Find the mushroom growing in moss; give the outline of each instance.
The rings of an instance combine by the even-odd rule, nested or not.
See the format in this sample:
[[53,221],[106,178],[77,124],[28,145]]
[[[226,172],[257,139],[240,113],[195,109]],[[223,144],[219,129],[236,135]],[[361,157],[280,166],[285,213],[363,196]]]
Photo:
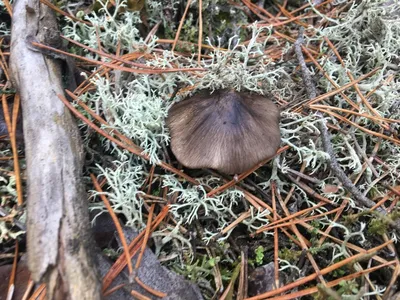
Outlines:
[[202,92],[188,99],[173,105],[169,111],[167,121],[171,134],[171,148],[178,161],[188,168],[208,168],[215,169],[227,174],[239,174],[249,169],[258,163],[275,155],[280,143],[280,133],[279,126],[280,112],[276,105],[269,99],[260,95],[252,94],[245,92],[237,92],[233,90],[224,89],[210,93],[210,91]]

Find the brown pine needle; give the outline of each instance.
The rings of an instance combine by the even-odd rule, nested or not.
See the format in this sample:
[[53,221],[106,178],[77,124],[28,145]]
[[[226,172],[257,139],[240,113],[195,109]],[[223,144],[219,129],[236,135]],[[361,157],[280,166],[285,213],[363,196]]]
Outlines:
[[21,300],[25,300],[29,299],[29,296],[33,288],[35,283],[34,283],[32,279],[29,279],[29,281],[25,292]]
[[230,281],[224,292],[220,297],[219,300],[234,299],[232,298],[233,294],[234,285],[239,274],[241,265],[239,263],[235,268],[233,272],[232,271],[232,276]]
[[[278,21],[275,16],[263,8],[255,4],[248,0],[242,0],[242,1],[247,7],[253,11],[254,10],[260,11],[259,12],[264,14],[267,17],[262,18],[267,20],[272,19],[272,21]],[[267,19],[268,18],[270,19]]]
[[[265,298],[270,297],[285,292],[316,279],[318,275],[315,273],[310,275],[306,276],[284,286],[274,290],[246,299],[247,300],[261,300]],[[369,254],[372,254],[385,247],[389,244],[393,243],[393,241],[389,241],[369,250],[366,250],[366,253],[360,253],[347,258],[335,264],[320,270],[320,275],[325,275],[350,263],[353,263]]]
[[[245,4],[249,10],[259,17],[261,19],[269,23],[270,19],[264,15],[260,13],[258,8],[256,5],[256,8],[252,6],[252,3],[246,0],[242,0],[243,4]],[[264,25],[265,27],[265,24]]]
[[[278,263],[279,257],[279,240],[278,229],[274,227],[274,270],[275,288],[277,288],[280,286],[279,281],[279,261]],[[278,218],[275,193],[276,193],[276,187],[275,182],[271,183],[272,200],[273,214],[273,218],[274,222],[276,222]]]
[[[336,89],[340,88],[339,85],[336,84],[334,80],[330,78],[330,77],[327,73],[314,57],[312,55],[308,49],[303,45],[301,45],[302,50],[305,52],[308,57],[314,64],[323,75]],[[346,100],[346,102],[354,108],[358,110],[359,110],[359,106],[355,103],[346,95],[342,92],[338,93]]]
[[44,4],[58,13],[66,17],[71,19],[71,20],[85,24],[89,26],[93,26],[90,22],[82,20],[76,17],[65,12],[49,1],[45,0],[40,0],[40,2]]
[[314,189],[311,188],[307,185],[301,181],[297,180],[290,175],[287,174],[286,176],[297,185],[302,188],[305,192],[314,198],[329,204],[336,206],[339,204],[335,203],[327,198],[320,195],[321,194],[316,193]]
[[[306,223],[301,220],[302,221],[298,223],[307,230],[313,230],[317,232],[319,234],[328,238],[339,245],[343,245],[343,240],[342,240],[331,235],[323,231],[316,228],[311,225]],[[367,254],[367,250],[364,249],[351,243],[347,242],[346,246],[350,249],[356,251],[360,253]],[[376,255],[371,258],[374,260],[381,263],[387,263],[387,260],[384,259],[377,255]]]
[[155,204],[152,204],[150,208],[150,209],[146,226],[145,230],[145,234],[143,239],[140,252],[138,258],[136,262],[135,268],[136,272],[141,263],[144,253],[146,249],[150,233],[152,220],[153,218],[153,214],[155,206]]
[[[381,117],[369,103],[362,93],[358,86],[358,84],[355,84],[354,87],[357,93],[367,108],[376,116]],[[325,36],[323,38],[331,49],[333,51],[340,62],[343,68],[346,68],[342,58],[341,57],[338,51],[331,41]],[[347,72],[348,76],[351,81],[354,81],[354,77],[352,75],[348,70]]]
[[239,175],[237,179],[234,179],[219,187],[215,189],[210,191],[207,195],[207,197],[210,197],[214,195],[222,192],[235,185],[250,175],[259,168],[261,167],[271,160],[276,156],[289,149],[290,147],[286,145],[278,150],[274,157],[270,158],[267,159],[261,162],[249,170]]
[[103,295],[105,297],[110,295],[116,291],[124,287],[125,286],[127,285],[125,284],[120,284],[104,292]]
[[71,53],[46,45],[34,41],[30,44],[35,47],[47,50],[71,57],[81,60],[85,61],[92,64],[104,66],[109,68],[127,72],[131,73],[146,74],[155,74],[172,73],[176,72],[195,71],[204,71],[204,68],[173,68],[167,69],[155,68],[151,69],[143,68],[129,68],[121,66],[120,65],[96,60],[81,56]]
[[[93,53],[97,54],[100,56],[106,57],[112,59],[114,63],[118,62],[133,66],[134,67],[145,69],[154,70],[154,67],[148,66],[144,64],[136,63],[126,59],[129,58],[134,58],[132,59],[139,58],[147,55],[143,54],[145,53],[137,52],[131,53],[121,56],[108,54],[100,50],[95,49],[73,40],[67,37],[63,36],[60,36],[67,41],[76,45]],[[101,49],[100,46],[99,44],[99,48]]]
[[116,228],[123,247],[126,260],[128,266],[129,274],[132,274],[133,270],[132,264],[129,252],[129,248],[124,234],[120,223],[107,198],[103,193],[102,195],[103,192],[96,178],[93,174],[90,174],[93,183],[95,188],[107,209],[111,217],[112,218]]
[[244,220],[251,216],[251,211],[247,211],[247,212],[241,214],[237,219],[226,227],[220,232],[221,235],[225,235],[226,234],[234,228]]
[[[266,209],[270,211],[274,210],[267,204],[252,194],[245,190],[240,187],[236,187],[237,189],[242,191],[245,195],[245,199],[251,203],[254,207],[262,212]],[[299,241],[295,238],[284,228],[282,228],[283,233],[294,243],[300,247],[301,247],[301,245]],[[273,218],[269,215],[264,216],[271,222],[273,221]],[[252,233],[251,235],[250,233],[250,237],[254,237],[256,233]],[[306,239],[307,246],[311,246],[307,240]],[[280,218],[279,215],[278,218]]]
[[[297,224],[292,224],[290,227],[291,231],[296,235],[301,245],[301,249],[306,252],[307,257],[315,271],[316,277],[319,281],[321,284],[325,285],[325,280],[314,258],[310,252],[309,253],[309,248],[311,243],[301,234],[296,225]],[[290,213],[283,200],[280,194],[277,193],[276,195],[281,206],[286,216],[290,216]]]
[[[394,247],[384,235],[380,238],[388,242],[373,249],[366,250],[347,241],[344,245],[343,236],[336,238],[330,235],[333,227],[329,225],[320,230],[312,226],[310,221],[318,223],[321,218],[328,219],[333,223],[342,222],[348,202],[335,203],[323,196],[323,192],[338,194],[339,188],[347,188],[337,183],[336,178],[329,178],[326,183],[331,186],[322,192],[320,184],[326,176],[320,168],[313,173],[314,167],[306,166],[305,162],[293,166],[293,159],[297,152],[282,153],[291,147],[286,146],[279,149],[276,155],[283,153],[282,158],[291,163],[288,178],[285,173],[283,182],[292,186],[287,190],[278,190],[276,183],[271,182],[269,188],[260,188],[259,184],[265,180],[263,172],[253,173],[268,161],[267,160],[230,180],[226,180],[224,176],[217,174],[222,183],[218,187],[203,185],[208,197],[212,197],[233,187],[243,192],[245,209],[232,220],[220,231],[220,235],[228,234],[239,224],[249,219],[254,208],[259,213],[267,209],[270,213],[263,217],[269,224],[252,231],[251,237],[267,231],[273,236],[274,290],[248,299],[293,299],[311,295],[319,291],[315,283],[322,282],[327,290],[338,285],[340,281],[356,279],[365,284],[365,289],[375,291],[368,277],[379,269],[385,268],[392,272],[392,279],[387,287],[393,287],[400,272],[400,263],[386,260],[387,254],[375,253],[378,249]],[[372,198],[373,209],[390,212],[400,199],[400,188],[393,183],[389,188],[378,175],[379,168],[390,173],[379,156],[382,142],[389,141],[396,145],[400,144],[400,139],[389,126],[393,124],[400,124],[400,120],[395,120],[372,107],[371,95],[377,91],[384,83],[395,79],[395,75],[382,74],[387,79],[369,92],[360,88],[377,70],[355,79],[349,71],[347,75],[351,82],[343,86],[335,79],[336,74],[325,70],[329,65],[320,65],[320,59],[333,55],[345,66],[338,50],[326,37],[323,41],[318,34],[318,30],[330,26],[328,18],[340,20],[340,13],[350,6],[346,5],[332,5],[333,0],[329,0],[313,6],[313,1],[295,10],[288,0],[275,2],[266,10],[257,1],[247,0],[236,1],[229,0],[227,4],[233,6],[253,20],[259,19],[258,26],[272,26],[274,30],[271,36],[262,32],[256,42],[263,43],[270,37],[267,49],[263,51],[264,56],[273,61],[284,61],[292,56],[292,52],[284,53],[288,42],[296,42],[295,35],[299,25],[307,28],[307,35],[310,39],[306,48],[303,44],[300,51],[308,56],[303,62],[311,63],[324,82],[328,81],[329,88],[321,87],[321,94],[309,95],[307,100],[290,102],[289,98],[277,92],[274,96],[285,111],[299,111],[306,109],[321,116],[321,120],[327,123],[326,127],[336,134],[348,134],[355,138],[354,132],[368,133],[367,141],[357,148],[355,143],[354,148],[362,164],[361,172],[345,172],[354,184],[364,185],[369,167],[373,173],[372,185],[379,185],[384,194]],[[87,73],[87,78],[73,93],[66,91],[74,101],[68,103],[64,97],[60,98],[73,114],[82,120],[86,126],[107,139],[120,149],[126,150],[138,157],[148,161],[150,157],[137,145],[103,117],[78,98],[82,94],[96,89],[92,76],[101,76],[113,82],[114,70],[146,74],[162,74],[166,72],[185,71],[193,72],[190,76],[203,77],[201,63],[212,57],[204,53],[213,47],[202,44],[204,33],[203,0],[199,0],[195,6],[192,0],[188,0],[178,27],[174,35],[174,39],[161,39],[157,42],[167,44],[158,46],[145,53],[137,51],[125,55],[118,40],[115,53],[106,53],[107,49],[102,44],[99,33],[102,28],[96,28],[97,45],[96,50],[66,38],[70,43],[106,59],[95,62],[81,57],[75,57],[96,70]],[[121,230],[117,230],[124,248],[124,255],[120,255],[103,279],[103,288],[104,296],[109,295],[122,287],[132,294],[131,298],[146,300],[151,298],[168,296],[167,294],[156,290],[141,281],[138,274],[143,268],[142,260],[151,234],[161,223],[179,223],[168,215],[168,203],[175,203],[180,192],[171,193],[171,189],[167,187],[160,188],[162,181],[161,173],[173,173],[181,182],[185,181],[195,185],[200,185],[196,177],[191,177],[174,164],[163,162],[149,166],[145,180],[140,189],[143,193],[144,207],[148,212],[146,228],[142,231],[128,244]],[[305,250],[307,263],[312,265],[303,276],[307,276],[281,287],[278,259],[279,251],[288,242],[296,248]],[[244,249],[241,253],[240,267],[234,264],[232,270],[235,275],[223,285],[218,265],[214,266],[213,273],[217,295],[226,300],[234,299],[233,294],[238,289],[236,296],[241,300],[248,297],[244,291],[247,281],[247,256]],[[198,68],[184,69],[174,69],[178,64],[172,64],[167,71],[155,68],[139,62],[153,59],[162,53],[166,46],[172,49],[175,59],[193,58],[193,54],[188,51],[176,52],[177,48],[182,49],[189,44],[194,51]],[[328,242],[346,247],[347,255],[339,262],[325,268],[326,264],[319,262],[320,253],[313,256],[307,251],[310,247]],[[180,41],[190,10],[196,11],[197,5],[197,12],[198,36],[195,42]],[[122,284],[110,289],[113,280],[125,269],[129,269],[130,278],[143,288],[142,294]],[[304,206],[293,212],[286,209],[295,202],[304,191],[309,198],[316,200],[312,207]],[[16,118],[20,104],[15,101],[10,130],[10,138],[16,131]],[[368,259],[370,264],[361,271],[347,267],[362,259]],[[332,277],[331,273],[338,270],[340,267],[354,273],[341,278]],[[100,194],[107,179],[100,180],[91,174],[96,189]],[[0,51],[0,68],[4,69],[7,77],[7,53]],[[301,234],[312,229],[319,236],[311,245],[310,235]],[[180,87],[177,96],[197,87],[195,86]],[[345,107],[334,107],[331,100],[334,95]],[[353,123],[360,123],[352,119],[364,121],[366,128],[355,127]],[[160,190],[160,195],[156,196],[150,195],[156,184]],[[45,297],[46,288],[41,286],[42,291],[36,294],[39,299]],[[148,35],[147,40],[156,33],[160,21]],[[327,42],[331,50],[327,54],[321,53]],[[75,18],[55,7],[54,10],[70,18]],[[13,152],[13,156],[0,158],[0,160],[17,160]],[[288,70],[298,70],[288,61]],[[205,247],[211,259],[216,257],[209,249]],[[163,209],[159,214],[155,207],[156,203]],[[49,0],[41,0],[41,2],[53,7]],[[368,137],[376,141],[372,145],[368,144]],[[131,260],[137,254],[137,259],[133,267]],[[236,271],[240,273],[239,284],[236,279]],[[117,227],[119,223],[114,212],[114,221]],[[115,1],[111,0],[109,7],[115,6]],[[20,174],[19,170],[15,169],[11,174]],[[357,95],[358,102],[349,96]],[[246,45],[252,40],[247,40],[240,44]],[[235,248],[235,255],[243,249]],[[299,98],[303,97],[299,86]],[[312,136],[314,142],[319,136]],[[180,227],[181,233],[187,230]],[[353,147],[352,143],[345,146]],[[6,8],[9,2],[5,0]],[[321,15],[329,17],[324,19]]]
[[132,290],[131,293],[131,295],[135,298],[139,300],[150,300],[152,299],[148,297],[143,295],[138,292],[134,290]]
[[201,60],[202,42],[203,28],[202,9],[202,0],[198,0],[198,10],[199,14],[198,18],[199,22],[199,27],[198,32],[199,30],[198,39],[198,61],[199,67],[201,64]]
[[[332,214],[342,209],[340,208],[335,208],[335,209],[327,211],[327,212],[319,214],[305,218],[299,219],[295,218],[293,221],[293,219],[288,222],[272,225],[270,224],[277,223],[275,222],[271,223],[261,228],[256,231],[256,234],[274,229],[278,228],[287,227],[291,226],[292,225],[310,221],[320,218],[324,216]],[[287,217],[287,218],[291,218],[291,215]],[[283,219],[281,219],[277,221],[278,222],[282,220]]]
[[274,222],[270,223],[259,228],[255,233],[257,233],[262,232],[264,228],[268,228],[276,225],[293,219],[299,216],[304,215],[309,212],[313,211],[318,208],[325,205],[325,203],[321,202],[316,205],[297,212],[290,215],[286,217],[282,218],[278,220],[274,220]]
[[36,300],[39,295],[43,293],[42,292],[44,293],[45,289],[45,284],[41,284],[34,292],[32,295],[29,299],[32,300]]
[[400,140],[398,139],[393,138],[389,136],[385,135],[381,133],[375,132],[366,128],[347,119],[338,114],[335,113],[328,110],[323,109],[315,107],[313,108],[315,109],[335,117],[336,118],[342,120],[342,121],[359,129],[374,136],[382,138],[386,140],[388,140],[398,145],[400,145]]
[[13,297],[14,292],[15,288],[15,278],[17,270],[17,263],[19,251],[18,241],[16,239],[15,244],[15,248],[13,264],[8,286],[7,299],[12,299]]
[[[373,272],[384,267],[390,266],[396,263],[396,261],[392,261],[373,267],[369,268],[353,274],[348,275],[343,277],[326,283],[326,287],[330,288],[338,285],[343,281],[349,281]],[[314,287],[299,291],[289,294],[283,296],[279,296],[271,298],[267,298],[270,300],[286,300],[300,298],[300,297],[316,293],[318,292],[318,287]]]
[[68,90],[66,90],[66,92],[70,97],[76,101],[79,106],[80,106],[97,121],[101,124],[106,126],[104,127],[107,127],[103,129],[108,133],[110,134],[112,133],[113,134],[126,144],[133,147],[137,149],[137,151],[141,152],[143,151],[140,147],[133,143],[134,142],[123,135],[115,129],[107,129],[111,127],[104,119],[103,119],[92,110],[84,103],[74,94]]
[[7,11],[10,17],[12,17],[13,16],[12,7],[9,1],[10,0],[3,0],[3,3],[6,8]]
[[241,253],[241,265],[239,279],[237,300],[242,300],[247,297],[248,291],[248,273],[247,269],[248,263],[247,254],[247,248],[245,248],[246,250],[242,250]]
[[4,38],[1,38],[0,41],[0,59],[1,57],[0,64],[0,68],[2,69],[7,80],[8,81],[10,81],[9,71],[7,63],[8,60],[6,59],[5,54],[2,50],[3,47],[2,46]]
[[[346,207],[348,203],[348,201],[346,200],[344,201],[343,201],[341,205],[338,209],[337,213],[334,218],[333,221],[334,222],[336,222],[339,218]],[[318,244],[318,245],[322,245],[322,244],[325,240],[327,236],[328,235],[333,227],[331,222],[328,227],[324,232],[326,235],[324,235],[319,239]]]
[[191,3],[191,0],[188,0],[187,5],[186,4],[185,10],[179,24],[175,37],[171,50],[173,52],[179,39],[180,33],[182,28],[188,11]]
[[[302,6],[292,11],[292,14],[294,14],[298,12],[302,11],[311,6],[312,4],[310,1],[309,3],[305,4]],[[316,5],[314,5],[314,8],[318,8],[323,6],[332,2],[334,0],[328,0],[326,1]]]
[[[204,49],[216,50],[223,51],[227,51],[227,48],[215,47],[205,44],[203,44],[200,46]],[[177,44],[179,44],[186,45],[196,47],[198,47],[198,43],[196,43],[185,41],[179,41],[178,39]],[[158,39],[155,41],[159,44],[165,43],[166,44],[173,44],[174,42],[174,40],[166,39]],[[190,54],[173,51],[175,55],[179,55],[187,57],[188,57],[192,56]],[[211,58],[211,56],[202,54],[201,56],[207,58]],[[189,88],[191,87],[190,85]]]
[[[108,273],[104,276],[103,281],[103,291],[105,291],[116,277],[123,269],[126,265],[126,261],[121,255],[110,269]],[[165,205],[159,214],[152,223],[151,227],[151,231],[154,231],[168,214],[169,207]],[[145,231],[141,231],[136,238],[132,240],[129,246],[130,253],[131,257],[135,254],[137,250],[139,250],[138,244],[142,239],[144,237]]]
[[20,167],[19,163],[18,154],[18,150],[16,142],[16,128],[20,99],[18,94],[14,97],[13,120],[11,121],[6,95],[2,94],[2,102],[4,117],[9,134],[13,157],[14,168],[16,185],[17,193],[17,202],[20,207],[23,203],[23,197],[21,177]]
[[167,294],[156,290],[143,283],[139,278],[140,277],[135,277],[135,281],[144,289],[151,294],[152,294],[160,298],[163,298],[167,296]]
[[315,105],[310,105],[310,108],[318,108],[335,110],[363,117],[370,119],[377,123],[379,126],[379,122],[397,123],[400,124],[400,120],[390,119],[379,116],[374,116],[364,113],[360,113],[350,110],[337,107],[330,106],[326,105],[322,105],[314,104]]
[[47,289],[46,290],[45,288],[39,296],[39,300],[45,300],[46,299]]
[[390,281],[382,298],[385,299],[389,299],[388,294],[392,292],[390,291],[393,291],[393,288],[397,280],[400,275],[400,262],[398,261],[397,260],[395,269],[392,273],[392,277]]
[[326,93],[322,95],[316,97],[308,102],[307,105],[310,105],[333,96],[349,88],[371,76],[381,69],[380,68],[376,68],[370,72],[361,76],[357,79],[339,88]]
[[[285,16],[289,18],[289,19],[285,21],[287,21],[293,22],[300,26],[302,26],[306,28],[308,27],[308,24],[304,22],[298,20],[304,18],[305,16],[300,15],[296,17],[294,17],[292,13],[288,11],[284,8],[279,6],[280,10]],[[314,17],[318,17],[318,15],[314,15]]]

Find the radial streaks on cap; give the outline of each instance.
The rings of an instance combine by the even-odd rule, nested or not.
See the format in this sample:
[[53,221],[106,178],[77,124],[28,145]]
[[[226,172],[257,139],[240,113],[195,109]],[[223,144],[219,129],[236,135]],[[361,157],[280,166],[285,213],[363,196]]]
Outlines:
[[280,144],[279,119],[279,110],[272,101],[262,96],[248,93],[240,93],[224,89],[213,93],[203,92],[174,105],[170,110],[167,120],[167,124],[171,132],[171,148],[177,159],[185,166],[191,168],[212,168],[227,174],[237,174],[245,171],[261,161],[274,155]]

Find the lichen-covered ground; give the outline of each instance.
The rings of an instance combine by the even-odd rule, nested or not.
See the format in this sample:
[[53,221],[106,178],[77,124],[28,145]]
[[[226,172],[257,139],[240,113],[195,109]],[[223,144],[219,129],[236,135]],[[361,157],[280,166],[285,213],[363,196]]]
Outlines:
[[[61,34],[69,40],[68,51],[82,57],[75,62],[87,79],[74,91],[75,107],[89,119],[79,121],[87,157],[84,173],[92,210],[107,212],[92,184],[89,174],[96,175],[114,211],[123,223],[140,231],[145,230],[149,214],[155,216],[165,213],[164,219],[152,232],[149,244],[164,265],[198,284],[205,298],[293,299],[299,297],[306,299],[385,299],[399,288],[399,222],[400,111],[400,3],[395,0],[335,1],[252,1],[248,0],[158,1],[116,1],[97,1],[90,6],[81,1],[58,1],[57,5],[67,16],[59,15]],[[281,108],[281,147],[274,158],[234,178],[209,170],[189,170],[179,165],[169,148],[170,136],[164,121],[172,104],[203,89],[217,90],[223,87],[266,95]],[[0,186],[2,210],[23,222],[25,214],[13,210],[17,196],[12,164],[1,161]],[[23,232],[9,218],[0,218],[0,241],[5,254]],[[254,286],[255,268],[275,266],[262,285],[276,284],[270,291]],[[310,97],[310,84],[302,78],[308,69],[317,95]],[[9,23],[0,24],[0,40],[7,42]],[[103,251],[114,258],[121,256],[121,249],[108,247]],[[306,70],[300,64],[295,42],[306,62]],[[8,158],[11,152],[5,141],[1,155]],[[328,128],[329,145],[323,142],[323,128]],[[287,294],[286,298],[276,298],[281,294]],[[7,11],[2,7],[2,17]]]

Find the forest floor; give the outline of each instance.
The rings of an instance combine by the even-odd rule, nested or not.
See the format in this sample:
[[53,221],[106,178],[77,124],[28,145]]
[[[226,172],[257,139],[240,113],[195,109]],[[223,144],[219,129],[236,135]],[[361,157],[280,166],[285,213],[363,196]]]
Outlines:
[[[162,265],[196,284],[206,299],[397,299],[400,288],[399,242],[400,234],[400,2],[389,0],[337,1],[198,0],[194,1],[154,0],[119,1],[58,1],[56,6],[44,0],[57,14],[64,44],[61,55],[71,55],[79,75],[64,78],[73,113],[77,118],[86,155],[83,174],[96,242],[106,256],[114,262],[125,253],[115,236],[108,214],[112,211],[123,226],[142,233],[142,238],[133,241],[138,252],[146,245],[153,251]],[[281,144],[275,155],[241,174],[229,176],[210,169],[187,169],[179,163],[170,149],[170,131],[165,121],[172,105],[204,89],[212,91],[226,88],[262,95],[273,101],[280,109]],[[10,276],[19,257],[25,253],[26,185],[24,147],[18,94],[10,83],[8,71],[12,13],[9,0],[0,2],[0,83],[3,111],[0,126],[0,276]],[[0,298],[9,288],[9,283],[0,285]],[[15,288],[25,291],[29,285],[27,272],[25,284]],[[213,141],[206,135],[203,143],[212,145]]]

